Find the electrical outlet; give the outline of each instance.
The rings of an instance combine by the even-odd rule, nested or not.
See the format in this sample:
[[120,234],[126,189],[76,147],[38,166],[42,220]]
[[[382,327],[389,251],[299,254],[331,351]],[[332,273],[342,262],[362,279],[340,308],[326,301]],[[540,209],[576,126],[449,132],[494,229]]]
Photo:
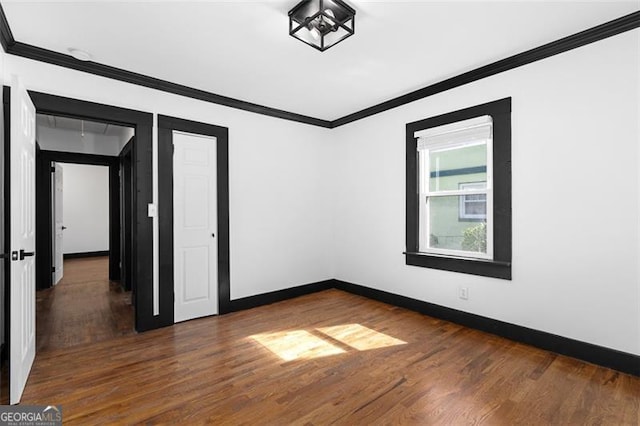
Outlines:
[[458,295],[460,299],[464,300],[468,300],[469,296],[469,294],[468,287],[459,287],[458,291]]

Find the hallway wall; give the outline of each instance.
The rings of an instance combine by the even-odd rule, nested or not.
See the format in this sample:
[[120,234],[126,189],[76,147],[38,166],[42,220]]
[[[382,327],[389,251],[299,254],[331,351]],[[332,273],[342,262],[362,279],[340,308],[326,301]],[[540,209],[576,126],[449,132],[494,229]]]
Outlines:
[[64,163],[60,163],[63,169],[63,211],[64,225],[68,229],[64,230],[63,245],[63,254],[103,251],[109,251],[109,168],[105,166],[85,165]]

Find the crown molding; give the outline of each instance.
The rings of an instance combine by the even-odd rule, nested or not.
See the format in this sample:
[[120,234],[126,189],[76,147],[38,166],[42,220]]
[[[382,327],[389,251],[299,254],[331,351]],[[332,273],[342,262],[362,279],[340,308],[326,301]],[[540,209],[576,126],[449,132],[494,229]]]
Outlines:
[[3,8],[0,3],[0,43],[6,53],[133,84],[241,110],[325,128],[334,128],[360,120],[463,85],[587,45],[640,27],[640,11],[636,12],[560,39],[458,75],[334,120],[325,120],[257,104],[217,94],[95,62],[82,62],[71,56],[16,41],[13,36]]
[[154,89],[199,100],[263,115],[326,128],[332,127],[330,121],[265,106],[221,95],[197,89],[160,79],[114,67],[90,61],[86,62],[80,61],[68,55],[20,42],[15,40],[13,36],[3,9],[0,3],[0,42],[6,53],[75,70],[85,72],[99,76]]
[[94,62],[84,62],[67,55],[20,42],[15,42],[9,46],[7,53],[18,56],[63,67],[85,72],[99,76],[137,85],[220,105],[259,114],[321,127],[330,128],[332,122],[261,105],[193,88],[122,69]]
[[630,14],[564,38],[543,45],[492,63],[392,99],[332,121],[332,128],[338,127],[436,94],[519,67],[616,35],[640,27],[640,11]]
[[0,3],[0,43],[4,51],[8,53],[10,48],[15,44],[15,40],[12,33],[5,14]]

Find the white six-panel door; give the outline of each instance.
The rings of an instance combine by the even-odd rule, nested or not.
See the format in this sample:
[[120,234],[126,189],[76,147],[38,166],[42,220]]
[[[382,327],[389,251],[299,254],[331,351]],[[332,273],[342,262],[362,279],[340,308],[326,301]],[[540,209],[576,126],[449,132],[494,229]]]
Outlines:
[[63,235],[64,231],[63,218],[63,167],[56,163],[55,165],[54,180],[54,234],[55,241],[54,244],[54,264],[55,270],[53,283],[56,284],[60,281],[63,276]]
[[175,322],[211,315],[218,314],[217,265],[217,241],[215,235],[217,231],[216,138],[173,131],[174,151],[173,165],[174,203],[174,318]]
[[10,204],[11,227],[10,232],[12,257],[10,269],[11,278],[10,289],[10,403],[15,404],[20,401],[35,355],[35,117],[35,108],[25,90],[14,77],[11,92],[11,124],[10,173],[11,177]]

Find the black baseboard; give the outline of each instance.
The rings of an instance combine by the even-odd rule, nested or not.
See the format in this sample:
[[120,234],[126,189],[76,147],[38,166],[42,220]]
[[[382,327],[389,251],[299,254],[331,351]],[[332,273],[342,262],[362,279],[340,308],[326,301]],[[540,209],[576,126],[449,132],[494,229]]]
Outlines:
[[63,255],[64,259],[84,258],[93,257],[98,257],[109,256],[109,251],[107,250],[105,251],[84,252],[74,253],[66,253]]
[[521,326],[415,299],[379,290],[334,279],[328,280],[239,299],[231,300],[231,312],[240,311],[274,303],[333,288],[399,307],[418,312],[422,314],[452,322],[460,325],[492,334],[559,354],[564,355],[629,374],[640,377],[640,356],[588,343]]
[[230,301],[230,312],[240,311],[274,303],[313,293],[333,288],[335,280],[328,280],[304,285],[243,298]]
[[441,319],[486,332],[543,349],[637,376],[640,376],[640,356],[588,343],[509,323],[406,297],[334,279],[334,288],[382,302],[411,310],[433,317]]

